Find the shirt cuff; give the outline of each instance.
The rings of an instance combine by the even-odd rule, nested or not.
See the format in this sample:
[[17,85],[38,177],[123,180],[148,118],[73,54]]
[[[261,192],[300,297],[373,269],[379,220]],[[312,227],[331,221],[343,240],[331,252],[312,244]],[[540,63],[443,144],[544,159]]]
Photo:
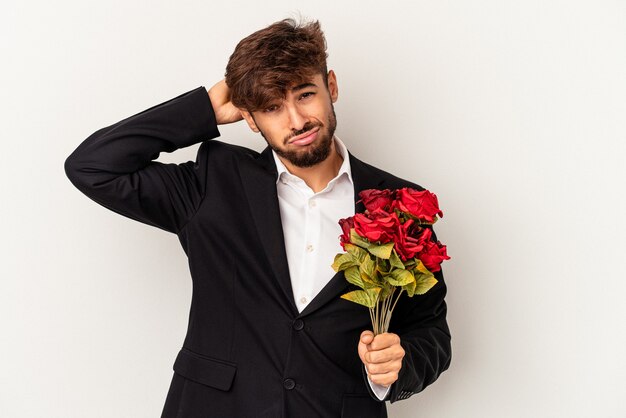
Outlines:
[[373,392],[374,392],[377,397],[381,401],[385,399],[391,387],[391,386],[386,387],[384,386],[373,383],[367,375],[367,379]]

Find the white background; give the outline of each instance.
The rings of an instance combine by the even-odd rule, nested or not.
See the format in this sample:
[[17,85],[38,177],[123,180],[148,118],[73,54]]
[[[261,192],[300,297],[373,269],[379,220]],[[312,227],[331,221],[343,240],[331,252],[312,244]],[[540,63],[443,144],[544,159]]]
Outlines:
[[[191,289],[186,259],[175,235],[130,220],[100,207],[73,187],[62,170],[65,158],[93,131],[199,86],[209,87],[222,78],[228,58],[240,38],[277,20],[300,14],[320,20],[329,44],[329,67],[337,72],[340,93],[337,105],[338,134],[356,156],[436,192],[445,215],[435,228],[453,258],[442,266],[449,288],[449,322],[453,336],[453,361],[449,370],[423,392],[389,407],[391,417],[454,418],[513,417],[626,417],[626,314],[624,272],[626,117],[626,3],[622,1],[393,1],[239,2],[114,0],[94,2],[65,0],[55,1],[14,1],[0,10],[1,223],[0,282],[0,417],[159,417],[172,374],[172,364],[185,336]],[[261,150],[266,143],[242,123],[221,128],[221,140]],[[160,161],[181,162],[195,159],[197,145],[160,157]]]

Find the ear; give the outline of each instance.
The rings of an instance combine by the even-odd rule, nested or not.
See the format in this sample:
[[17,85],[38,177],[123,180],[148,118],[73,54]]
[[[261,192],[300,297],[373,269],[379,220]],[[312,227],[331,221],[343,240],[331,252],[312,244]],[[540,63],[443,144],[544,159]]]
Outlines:
[[333,70],[329,70],[327,78],[328,78],[328,88],[331,98],[332,102],[334,103],[337,101],[338,97],[338,87],[337,83],[336,76]]
[[239,109],[243,117],[247,123],[251,130],[258,133],[259,132],[259,128],[257,126],[251,113],[246,110],[242,109]]

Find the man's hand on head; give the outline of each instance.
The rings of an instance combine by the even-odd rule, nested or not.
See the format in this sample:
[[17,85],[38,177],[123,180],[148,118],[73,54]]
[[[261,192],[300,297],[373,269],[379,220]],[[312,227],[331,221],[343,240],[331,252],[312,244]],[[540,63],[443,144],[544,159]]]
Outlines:
[[208,94],[216,117],[216,121],[218,125],[233,123],[242,120],[243,118],[239,109],[232,104],[230,96],[230,90],[225,81],[225,79],[223,79],[208,89]]
[[389,386],[395,382],[398,378],[399,372],[402,366],[402,359],[405,355],[405,351],[400,344],[400,338],[397,334],[391,333],[384,333],[374,336],[373,331],[363,331],[360,337],[358,348],[358,353],[361,360],[365,366],[369,378],[373,383],[384,386]]

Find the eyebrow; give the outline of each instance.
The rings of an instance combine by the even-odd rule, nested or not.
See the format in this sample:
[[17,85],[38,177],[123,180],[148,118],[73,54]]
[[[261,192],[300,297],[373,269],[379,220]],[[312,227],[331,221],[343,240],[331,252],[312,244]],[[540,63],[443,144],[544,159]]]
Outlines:
[[290,89],[293,91],[298,91],[306,88],[313,87],[317,87],[317,85],[309,82],[307,82],[294,87],[294,88]]

